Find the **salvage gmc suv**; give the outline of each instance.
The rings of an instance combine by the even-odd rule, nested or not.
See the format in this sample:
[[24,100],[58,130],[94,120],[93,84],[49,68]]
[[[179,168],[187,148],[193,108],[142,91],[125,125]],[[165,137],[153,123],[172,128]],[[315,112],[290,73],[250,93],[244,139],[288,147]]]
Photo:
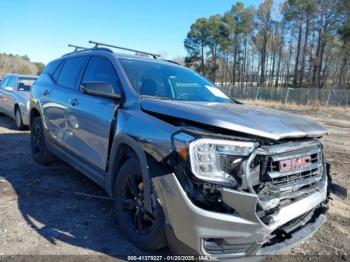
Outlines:
[[67,54],[49,63],[33,87],[30,105],[30,121],[32,154],[35,161],[42,164],[49,164],[56,156],[86,175],[105,189],[114,200],[114,207],[120,229],[131,242],[143,249],[153,251],[168,245],[175,254],[205,255],[222,259],[252,255],[274,254],[284,251],[311,236],[326,221],[329,175],[329,166],[326,162],[321,137],[326,133],[322,127],[302,117],[278,111],[242,104],[230,98],[216,86],[195,72],[173,62],[163,60],[155,55],[148,57],[115,53],[100,44],[92,48],[83,49]]

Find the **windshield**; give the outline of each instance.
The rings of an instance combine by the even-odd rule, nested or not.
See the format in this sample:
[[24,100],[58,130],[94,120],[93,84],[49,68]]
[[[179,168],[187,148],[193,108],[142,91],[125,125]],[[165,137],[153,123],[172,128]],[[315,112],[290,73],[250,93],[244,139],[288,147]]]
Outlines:
[[220,102],[227,103],[233,102],[228,96],[223,93],[220,89],[198,74],[190,70],[176,66],[144,61],[122,58],[120,61],[134,89],[141,95],[154,96],[173,100],[192,101]]
[[20,77],[18,80],[18,91],[24,91],[28,92],[30,91],[32,86],[36,80],[36,78],[26,78]]

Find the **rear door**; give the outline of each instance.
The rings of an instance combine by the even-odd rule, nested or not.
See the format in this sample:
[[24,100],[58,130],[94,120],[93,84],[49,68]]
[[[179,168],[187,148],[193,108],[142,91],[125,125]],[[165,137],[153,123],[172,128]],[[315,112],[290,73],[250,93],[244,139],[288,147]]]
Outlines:
[[65,149],[68,149],[72,139],[73,139],[72,124],[72,115],[70,111],[70,98],[78,92],[78,86],[83,70],[88,58],[87,56],[79,56],[70,58],[64,59],[59,67],[54,74],[52,84],[42,88],[42,108],[44,112],[44,121],[48,132],[48,136],[51,141]]
[[[72,102],[68,105],[69,109],[69,113],[67,122],[70,129],[71,135],[69,140],[67,140],[68,146],[78,157],[88,164],[100,170],[105,170],[107,162],[110,135],[116,111],[120,104],[120,100],[91,95],[78,92],[70,93],[69,101]],[[120,94],[121,86],[117,73],[112,63],[108,58],[101,56],[92,56],[88,63],[82,78],[82,82],[106,82],[112,84],[115,92]]]

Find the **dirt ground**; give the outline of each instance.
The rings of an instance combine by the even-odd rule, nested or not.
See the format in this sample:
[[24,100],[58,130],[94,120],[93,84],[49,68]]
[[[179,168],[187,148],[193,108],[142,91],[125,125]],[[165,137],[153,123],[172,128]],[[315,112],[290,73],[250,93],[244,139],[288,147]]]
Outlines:
[[[45,167],[35,164],[32,159],[30,149],[29,131],[16,131],[14,121],[2,115],[0,119],[0,260],[2,255],[105,255],[117,258],[124,258],[128,255],[147,254],[128,242],[119,231],[112,209],[112,202],[100,187],[70,167],[61,162],[55,163]],[[89,197],[84,194],[102,197],[98,198]]]
[[[151,255],[140,250],[125,239],[119,231],[117,223],[112,211],[112,203],[101,188],[65,164],[58,162],[46,167],[34,164],[31,157],[28,131],[16,131],[14,121],[4,116],[0,116],[0,255],[102,255],[109,258],[124,258],[128,255]],[[336,256],[342,259],[349,259],[350,251],[350,199],[343,200],[333,195],[333,199],[330,204],[327,222],[314,236],[289,252],[296,255],[325,255]],[[304,115],[321,123],[329,129],[329,134],[325,139],[327,157],[332,163],[332,175],[335,182],[350,190],[350,110],[307,113],[301,111],[295,112]],[[168,255],[169,251],[165,249],[156,254]],[[87,195],[100,196],[101,198],[90,197]]]
[[[350,253],[350,198],[343,200],[333,194],[330,196],[334,199],[330,203],[327,217],[327,221],[313,237],[292,250],[291,253],[296,254],[329,255],[336,255],[344,259],[349,259]],[[350,192],[350,109],[347,111],[318,112],[305,114],[304,112],[296,112],[316,121],[320,123],[328,129],[329,135],[324,138],[324,142],[326,147],[326,156],[332,165],[331,173],[333,181],[337,184],[344,187]]]

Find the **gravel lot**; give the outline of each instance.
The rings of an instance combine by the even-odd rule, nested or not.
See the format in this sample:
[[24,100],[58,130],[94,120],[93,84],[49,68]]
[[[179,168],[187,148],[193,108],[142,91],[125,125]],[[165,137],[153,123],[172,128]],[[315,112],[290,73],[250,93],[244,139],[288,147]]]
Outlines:
[[[28,131],[21,132],[15,130],[15,125],[12,120],[4,116],[0,116],[0,255],[101,255],[101,254],[123,259],[126,255],[146,254],[125,239],[119,231],[112,209],[112,202],[100,187],[72,168],[59,161],[46,167],[35,164],[32,160],[30,149],[30,136]],[[99,198],[88,197],[81,194],[86,194],[103,197]]]
[[[15,125],[12,120],[4,116],[0,116],[0,255],[100,255],[117,258],[124,258],[128,255],[149,255],[128,242],[121,234],[112,211],[112,201],[106,195],[101,188],[68,166],[60,162],[44,167],[33,163],[30,151],[29,131],[20,132],[15,130]],[[340,258],[347,259],[350,254],[350,199],[342,200],[333,195],[327,222],[314,237],[291,251],[290,254],[309,255],[336,255]],[[333,167],[332,172],[335,181],[350,190],[350,111],[327,113],[314,113],[307,115],[328,127],[331,134],[325,140],[328,158],[332,160]],[[169,254],[169,250],[165,249],[156,254]],[[103,197],[97,199],[82,194],[88,194]]]

